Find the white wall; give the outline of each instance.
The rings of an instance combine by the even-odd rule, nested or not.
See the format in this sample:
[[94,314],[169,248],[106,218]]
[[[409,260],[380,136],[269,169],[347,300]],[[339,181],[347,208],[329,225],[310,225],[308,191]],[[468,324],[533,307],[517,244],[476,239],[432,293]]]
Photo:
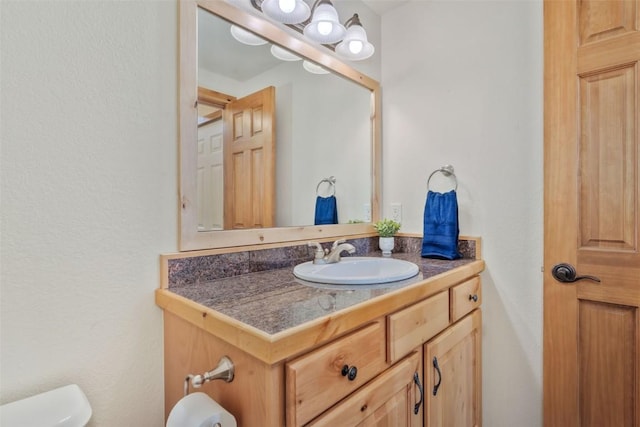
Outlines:
[[35,2],[1,1],[1,173],[0,404],[76,381],[87,394],[93,409],[92,426],[158,426],[163,425],[162,312],[154,303],[154,291],[159,285],[159,254],[177,250],[177,3],[173,1],[96,1]]
[[487,269],[483,276],[483,371],[484,426],[542,426],[542,319],[542,280],[540,272],[542,257],[542,3],[522,1],[412,1],[385,14],[382,21],[383,153],[383,202],[388,216],[390,202],[403,203],[403,231],[421,232],[427,179],[432,171],[445,164],[454,165],[459,182],[460,234],[482,236]]

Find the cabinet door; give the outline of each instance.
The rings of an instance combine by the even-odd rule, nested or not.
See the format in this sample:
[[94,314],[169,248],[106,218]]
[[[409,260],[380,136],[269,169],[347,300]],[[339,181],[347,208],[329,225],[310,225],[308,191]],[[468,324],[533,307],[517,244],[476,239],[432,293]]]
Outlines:
[[329,426],[390,427],[417,427],[422,425],[423,400],[421,351],[416,351],[377,377],[369,383],[307,425],[312,427]]
[[425,345],[424,358],[426,403],[425,412],[425,426],[432,427],[448,426],[465,427],[481,426],[481,313],[478,309],[473,312],[449,328]]

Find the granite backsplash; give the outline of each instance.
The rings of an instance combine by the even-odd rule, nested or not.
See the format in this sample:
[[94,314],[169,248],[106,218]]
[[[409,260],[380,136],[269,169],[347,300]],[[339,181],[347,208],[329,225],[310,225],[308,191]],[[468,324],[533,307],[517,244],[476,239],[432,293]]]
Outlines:
[[[291,246],[202,256],[168,259],[168,288],[182,287],[209,281],[246,274],[295,266],[300,263],[312,260],[313,256],[313,249],[304,244]],[[354,256],[373,255],[381,253],[378,247],[378,236],[347,240],[357,248]],[[422,242],[421,237],[396,236],[394,253],[420,253]],[[458,247],[463,259],[476,259],[476,240],[459,240]],[[325,248],[330,248],[333,242],[326,242],[321,244]]]

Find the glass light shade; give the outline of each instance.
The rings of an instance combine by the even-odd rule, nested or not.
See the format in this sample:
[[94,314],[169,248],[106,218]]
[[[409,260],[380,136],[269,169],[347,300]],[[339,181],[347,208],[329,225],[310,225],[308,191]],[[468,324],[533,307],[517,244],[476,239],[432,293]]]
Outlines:
[[272,45],[270,50],[272,55],[278,59],[285,61],[298,61],[302,59],[302,58],[281,47],[276,45]]
[[295,24],[300,23],[308,19],[311,12],[309,6],[302,0],[264,0],[260,6],[264,14],[270,18],[281,23],[288,24]]
[[230,31],[235,40],[247,45],[256,46],[263,45],[267,43],[267,41],[260,37],[242,28],[235,25],[230,26]]
[[363,60],[372,56],[375,50],[374,46],[368,42],[366,33],[364,29],[361,25],[351,25],[348,29],[343,41],[338,44],[335,49],[336,53],[342,58],[350,60]]
[[330,72],[329,71],[322,67],[312,62],[305,60],[303,62],[303,68],[309,72],[315,74],[327,74]]
[[295,0],[278,0],[278,5],[281,11],[285,13],[290,13],[294,11],[296,3]]
[[329,3],[321,3],[315,8],[311,22],[303,30],[304,35],[314,41],[323,44],[330,44],[338,42],[344,37],[346,30],[344,26],[339,21],[337,12],[333,6]]

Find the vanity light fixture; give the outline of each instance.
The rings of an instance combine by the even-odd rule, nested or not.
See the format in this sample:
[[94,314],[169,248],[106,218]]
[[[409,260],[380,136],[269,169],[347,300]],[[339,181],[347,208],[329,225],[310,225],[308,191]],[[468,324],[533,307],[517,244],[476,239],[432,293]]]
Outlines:
[[[324,45],[328,48],[333,50],[343,59],[354,61],[363,60],[372,56],[375,51],[374,46],[368,41],[366,33],[357,13],[342,25],[339,19],[338,13],[330,0],[315,0],[310,8],[304,0],[250,0],[252,6],[257,10],[262,12],[268,17],[273,20],[286,25],[302,34],[312,41]],[[272,51],[277,58],[284,60],[294,60],[282,58]]]
[[262,11],[270,18],[284,24],[297,24],[306,21],[309,17],[311,12],[309,6],[302,0],[264,0],[261,4]]
[[361,60],[366,59],[372,56],[375,50],[374,46],[368,41],[366,33],[359,19],[358,14],[354,14],[345,24],[347,28],[346,34],[343,40],[337,44],[335,50],[338,55],[346,59],[353,60]]
[[339,42],[345,35],[346,29],[339,21],[338,14],[336,10],[333,6],[330,0],[317,0],[314,5],[312,18],[310,23],[304,27],[303,34],[307,37],[316,42],[322,44],[331,44]]
[[268,43],[267,41],[251,32],[248,31],[240,27],[235,25],[231,25],[230,30],[233,37],[238,41],[244,44],[252,46],[259,46]]

